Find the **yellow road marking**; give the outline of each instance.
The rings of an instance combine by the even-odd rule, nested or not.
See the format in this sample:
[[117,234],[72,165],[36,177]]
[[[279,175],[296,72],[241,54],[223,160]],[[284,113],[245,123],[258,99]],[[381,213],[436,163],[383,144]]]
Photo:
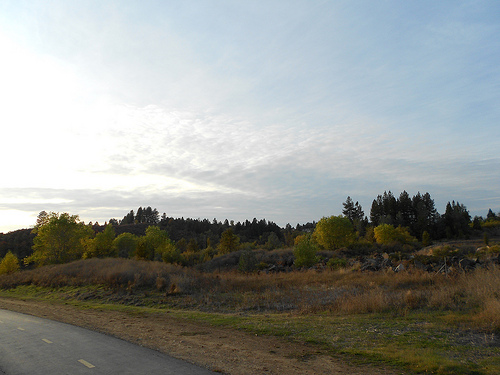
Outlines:
[[82,359],[81,359],[77,361],[89,368],[94,368],[95,366],[88,362]]
[[25,329],[21,327],[17,327],[18,330],[24,331]]
[[43,339],[41,340],[48,344],[52,344],[53,343],[49,340],[47,339]]

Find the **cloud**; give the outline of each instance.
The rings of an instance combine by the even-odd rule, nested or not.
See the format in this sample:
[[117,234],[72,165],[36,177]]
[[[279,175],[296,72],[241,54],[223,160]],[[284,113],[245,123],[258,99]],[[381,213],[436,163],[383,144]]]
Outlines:
[[498,186],[498,110],[498,21],[494,16],[497,4],[438,3],[411,4],[383,3],[286,2],[231,4],[111,2],[77,3],[54,1],[51,7],[36,2],[0,4],[0,48],[4,57],[0,63],[1,124],[8,124],[1,135],[7,140],[0,151],[5,177],[0,184],[4,210],[74,210],[90,221],[119,217],[139,205],[151,205],[174,215],[243,218],[260,215],[279,222],[316,220],[323,215],[339,213],[347,194],[363,204],[366,214],[373,199],[384,191],[428,191],[442,203],[447,199],[470,199],[477,207],[500,206],[493,187]]

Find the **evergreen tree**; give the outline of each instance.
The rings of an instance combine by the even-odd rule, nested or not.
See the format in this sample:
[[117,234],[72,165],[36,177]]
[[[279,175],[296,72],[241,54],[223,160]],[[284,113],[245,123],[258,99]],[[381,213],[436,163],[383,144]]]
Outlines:
[[452,203],[448,202],[446,206],[446,210],[444,216],[444,220],[446,235],[449,238],[458,238],[467,237],[469,233],[470,229],[469,224],[471,221],[470,215],[468,211],[464,205],[458,202],[452,201]]
[[487,220],[495,220],[497,218],[495,213],[491,210],[491,207],[488,211],[487,216]]
[[143,223],[144,221],[144,211],[142,207],[139,207],[136,214],[134,223]]
[[153,209],[149,206],[144,210],[143,215],[143,220],[142,222],[149,224],[154,225],[158,224],[160,220],[159,217],[159,213],[157,209]]
[[376,226],[380,223],[381,219],[384,215],[383,200],[381,195],[378,195],[376,199],[374,200],[373,200],[370,212],[370,220],[373,225]]
[[365,216],[364,217],[364,212],[361,205],[360,205],[357,200],[354,206],[353,222],[361,222],[364,220]]
[[355,206],[353,201],[349,195],[346,200],[343,204],[343,208],[344,207],[342,211],[343,215],[345,216],[353,222],[354,222],[354,218],[355,214],[354,215],[355,210]]
[[126,214],[122,220],[121,219],[120,225],[134,224],[135,219],[135,215],[133,210],[131,210],[127,215]]
[[400,195],[397,203],[396,224],[401,226],[408,227],[412,224],[414,215],[413,216],[413,211],[412,200],[407,192],[403,191]]

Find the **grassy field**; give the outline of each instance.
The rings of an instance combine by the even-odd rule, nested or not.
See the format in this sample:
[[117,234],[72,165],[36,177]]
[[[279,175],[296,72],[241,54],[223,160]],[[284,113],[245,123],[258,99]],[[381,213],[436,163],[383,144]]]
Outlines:
[[500,268],[492,267],[471,272],[445,275],[412,270],[396,273],[384,271],[376,272],[354,272],[350,270],[300,271],[281,274],[204,273],[161,263],[116,259],[91,259],[63,265],[51,266],[0,277],[0,296],[37,299],[95,309],[118,309],[135,314],[155,314],[168,312],[181,318],[201,321],[211,325],[227,326],[258,334],[281,336],[289,340],[314,344],[320,352],[354,361],[394,366],[412,373],[460,374],[500,374]]

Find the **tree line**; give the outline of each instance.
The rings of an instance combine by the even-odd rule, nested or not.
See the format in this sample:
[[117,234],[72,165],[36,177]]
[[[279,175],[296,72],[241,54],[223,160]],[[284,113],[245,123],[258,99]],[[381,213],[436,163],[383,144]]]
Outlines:
[[[23,259],[25,266],[68,262],[75,259],[97,257],[120,257],[162,261],[190,266],[208,261],[218,256],[240,249],[253,249],[260,248],[271,250],[282,247],[311,250],[349,248],[354,252],[362,246],[384,245],[395,243],[415,246],[428,244],[433,240],[459,238],[466,238],[481,229],[500,225],[500,214],[495,214],[490,208],[486,218],[476,216],[473,221],[466,207],[458,202],[448,202],[444,215],[439,214],[429,193],[418,193],[412,197],[405,191],[396,196],[388,190],[373,200],[369,215],[365,215],[363,208],[349,196],[343,204],[342,215],[322,218],[318,221],[292,227],[289,223],[283,228],[272,222],[264,219],[240,222],[202,219],[189,219],[169,217],[164,213],[160,216],[159,211],[149,206],[128,212],[121,220],[111,219],[103,225],[81,222],[77,215],[41,212],[33,229],[15,231],[0,235],[0,260],[9,253],[19,259]],[[300,258],[300,251],[295,255]]]
[[[391,191],[386,191],[373,200],[370,211],[370,221],[365,215],[364,219],[361,206],[352,203],[352,200],[349,196],[344,204],[343,214],[351,220],[363,234],[367,227],[375,227],[381,224],[388,224],[397,227],[407,227],[410,234],[421,240],[424,232],[433,239],[440,239],[465,238],[471,235],[472,231],[471,225],[471,217],[466,207],[458,202],[448,202],[444,214],[440,215],[435,207],[435,204],[429,193],[418,193],[412,197],[404,190],[397,198]],[[480,222],[485,220],[477,216],[476,221]]]

